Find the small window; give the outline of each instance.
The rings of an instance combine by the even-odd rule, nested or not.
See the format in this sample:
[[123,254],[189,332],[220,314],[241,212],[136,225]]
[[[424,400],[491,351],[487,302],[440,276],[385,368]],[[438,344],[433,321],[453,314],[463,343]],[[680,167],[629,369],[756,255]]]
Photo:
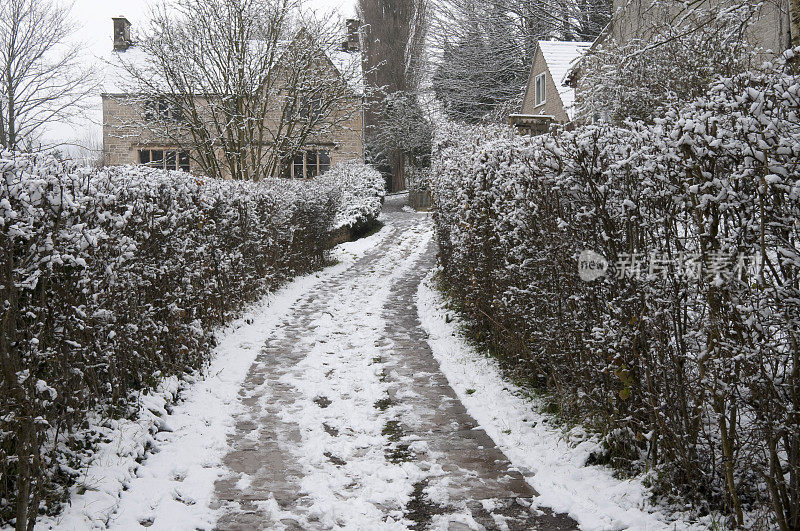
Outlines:
[[284,120],[289,121],[297,119],[307,121],[318,122],[324,117],[322,98],[318,97],[311,97],[302,95],[295,98],[288,98],[284,108]]
[[328,150],[312,149],[298,153],[289,163],[284,163],[281,171],[281,175],[286,178],[293,178],[298,179],[315,177],[329,170],[330,166],[330,155]]
[[172,102],[165,98],[157,98],[146,101],[144,115],[148,121],[170,121],[179,122],[183,121],[183,117],[179,103]]
[[535,78],[535,106],[538,106],[546,102],[546,73],[540,73]]
[[190,157],[188,151],[153,149],[140,149],[138,152],[140,164],[160,169],[190,171]]

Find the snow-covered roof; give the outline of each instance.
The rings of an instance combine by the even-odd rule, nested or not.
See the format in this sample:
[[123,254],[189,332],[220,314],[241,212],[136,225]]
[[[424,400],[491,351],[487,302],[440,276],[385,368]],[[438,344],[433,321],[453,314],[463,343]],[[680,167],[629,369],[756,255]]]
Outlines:
[[144,52],[136,46],[132,46],[124,51],[109,51],[105,57],[100,58],[101,70],[101,81],[100,86],[103,93],[114,94],[119,94],[126,93],[132,85],[133,81],[132,77],[124,65],[131,65],[140,68],[147,64]]
[[328,57],[353,90],[358,94],[364,94],[364,81],[362,60],[362,56],[360,52],[350,52],[342,50],[334,50],[327,53]]
[[557,88],[565,110],[571,120],[575,96],[574,88],[564,85],[564,78],[574,64],[591,46],[593,42],[577,41],[538,41],[537,44],[542,53],[550,73]]
[[[134,44],[125,51],[115,51],[109,50],[108,55],[100,60],[102,67],[101,78],[101,89],[103,93],[114,94],[122,94],[128,92],[134,83],[131,75],[124,65],[132,65],[137,69],[146,71],[145,67],[148,63],[148,58],[142,49]],[[333,65],[343,77],[352,90],[358,94],[363,94],[364,87],[361,54],[339,50],[333,50],[326,54]],[[282,50],[287,48],[292,44],[293,40],[278,41],[278,49]],[[250,44],[257,45],[259,41],[254,41]]]

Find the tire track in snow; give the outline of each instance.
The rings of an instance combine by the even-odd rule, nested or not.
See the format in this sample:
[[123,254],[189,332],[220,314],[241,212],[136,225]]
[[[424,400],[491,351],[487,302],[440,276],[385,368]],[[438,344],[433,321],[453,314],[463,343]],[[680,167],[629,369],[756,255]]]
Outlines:
[[220,516],[216,528],[226,530],[243,529],[574,529],[574,520],[535,509],[531,501],[536,493],[467,412],[439,369],[418,319],[415,298],[418,285],[433,264],[432,227],[427,217],[400,212],[400,198],[389,199],[384,240],[349,268],[316,285],[301,297],[266,343],[251,369],[240,396],[245,410],[236,420],[236,432],[230,440],[231,450],[224,460],[231,474],[216,484]]
[[391,352],[392,345],[384,341],[386,324],[380,313],[395,280],[408,271],[425,251],[432,236],[430,223],[419,223],[416,214],[401,222],[388,221],[386,229],[389,233],[380,246],[344,272],[319,285],[304,295],[256,360],[245,383],[243,401],[249,411],[238,420],[234,450],[224,459],[234,474],[218,483],[217,493],[226,506],[217,527],[221,529],[344,527],[379,529],[407,529],[403,512],[412,492],[414,483],[426,475],[416,464],[387,461],[384,450],[390,438],[385,432],[387,408],[382,405],[390,386],[380,371],[380,361]]

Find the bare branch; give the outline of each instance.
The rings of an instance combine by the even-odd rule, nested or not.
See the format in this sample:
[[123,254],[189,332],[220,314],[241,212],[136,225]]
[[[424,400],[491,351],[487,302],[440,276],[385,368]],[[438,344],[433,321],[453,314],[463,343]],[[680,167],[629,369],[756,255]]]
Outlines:
[[93,68],[83,66],[79,60],[80,46],[67,42],[75,28],[69,18],[69,6],[59,5],[52,0],[5,0],[0,6],[0,145],[8,149],[29,148],[48,122],[70,118],[83,111],[85,98],[94,92],[97,88]]

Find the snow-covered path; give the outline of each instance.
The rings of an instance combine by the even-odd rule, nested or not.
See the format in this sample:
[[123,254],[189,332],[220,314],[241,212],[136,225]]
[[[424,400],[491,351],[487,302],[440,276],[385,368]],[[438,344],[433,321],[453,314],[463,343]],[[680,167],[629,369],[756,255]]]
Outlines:
[[244,408],[235,420],[235,433],[229,438],[230,450],[223,460],[230,473],[216,483],[213,507],[219,510],[218,529],[406,529],[410,528],[475,529],[482,525],[490,529],[574,529],[572,520],[527,509],[535,493],[467,412],[440,371],[419,322],[414,298],[419,284],[435,261],[431,225],[426,216],[400,211],[400,199],[388,199],[382,241],[350,267],[310,288],[291,308],[270,335],[247,375],[240,396]]
[[434,285],[432,271],[435,258],[432,225],[427,215],[404,211],[405,196],[388,198],[382,218],[386,226],[375,235],[336,247],[337,264],[296,279],[252,306],[238,319],[220,331],[210,366],[201,378],[165,378],[154,391],[141,394],[139,415],[94,425],[99,440],[63,513],[40,519],[36,529],[190,530],[325,529],[559,530],[580,528],[593,531],[701,528],[669,509],[650,505],[642,478],[618,479],[609,468],[585,464],[600,442],[580,427],[565,428],[537,410],[537,401],[505,379],[497,363],[467,343]]

